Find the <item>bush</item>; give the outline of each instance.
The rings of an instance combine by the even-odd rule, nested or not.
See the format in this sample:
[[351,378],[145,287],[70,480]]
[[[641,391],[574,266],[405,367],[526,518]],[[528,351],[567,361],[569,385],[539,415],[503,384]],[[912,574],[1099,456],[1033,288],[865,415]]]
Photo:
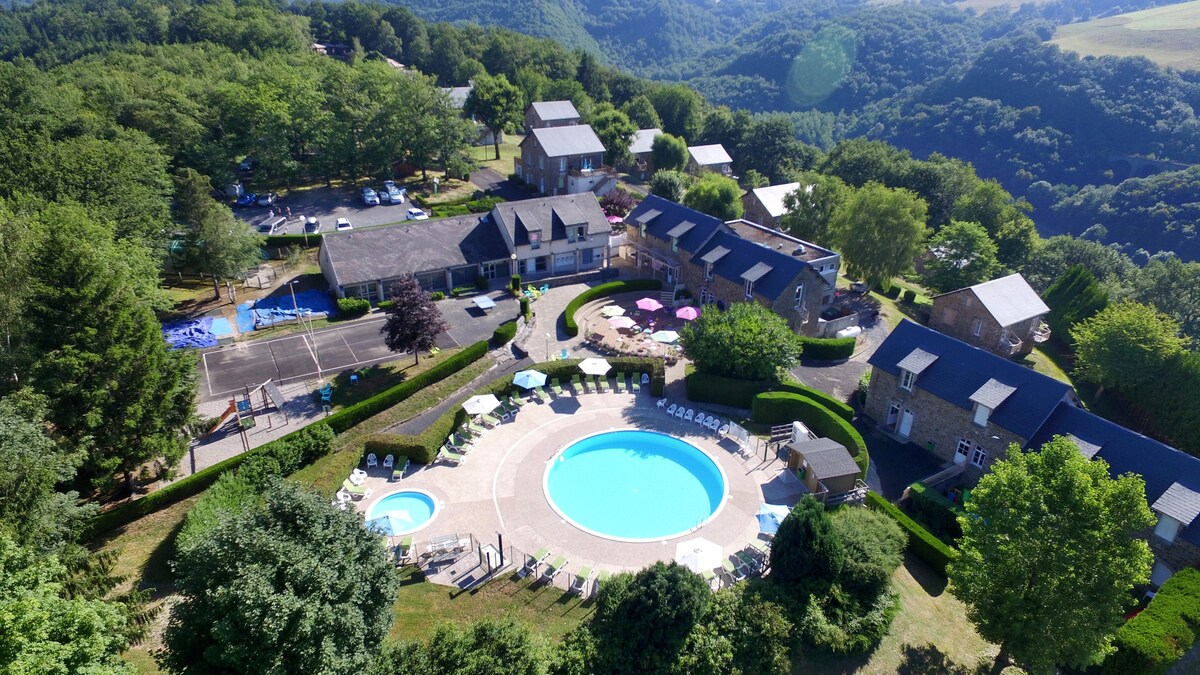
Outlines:
[[802,357],[807,359],[827,361],[848,359],[852,356],[856,345],[856,338],[852,337],[840,338],[816,338],[800,336],[800,340],[803,347]]
[[456,298],[462,296],[462,295],[473,294],[479,289],[474,285],[467,285],[455,287],[451,290],[451,295]]
[[338,312],[345,318],[352,318],[366,314],[370,309],[371,305],[369,300],[358,298],[339,298],[337,301]]
[[909,509],[918,521],[922,522],[926,527],[941,538],[955,540],[962,536],[962,531],[957,519],[961,509],[944,496],[936,491],[930,489],[920,482],[911,484],[909,491]]
[[398,458],[406,457],[415,463],[424,464],[429,464],[435,459],[438,448],[428,448],[420,444],[407,440],[413,437],[393,434],[373,434],[364,441],[363,454],[375,453],[380,460],[388,455],[394,455]]
[[502,324],[495,329],[492,336],[492,342],[497,348],[505,345],[515,337],[517,330],[517,324],[513,321],[509,321]]
[[1177,573],[1164,583],[1145,610],[1119,628],[1115,641],[1116,650],[1104,661],[1103,670],[1104,674],[1141,673],[1155,675],[1164,673],[1191,648],[1196,638],[1196,631],[1200,626],[1200,570],[1187,568]]
[[531,316],[530,302],[529,298],[522,296],[519,300],[520,314],[525,317],[528,322]]
[[903,301],[910,304],[914,303],[916,299],[916,292],[910,289],[903,292]]
[[319,247],[323,237],[318,235],[314,235],[306,237],[303,235],[273,235],[265,237],[264,246],[271,248],[279,247],[282,248],[289,248],[293,246],[298,246],[302,248],[315,248]]
[[800,394],[789,392],[766,392],[755,396],[752,406],[752,421],[769,424],[783,424],[798,420],[819,436],[829,438],[848,448],[864,477],[869,463],[869,457],[866,445],[861,435],[850,423],[817,401]]
[[393,300],[385,300],[378,303],[377,307],[382,310],[386,310],[394,307],[395,303]]
[[745,409],[749,409],[753,403],[754,397],[772,389],[776,383],[764,381],[746,380],[698,372],[690,367],[685,379],[687,398],[691,401],[702,403],[713,403]]
[[657,290],[662,290],[662,281],[654,279],[639,279],[627,281],[619,281],[602,284],[585,290],[569,302],[564,312],[566,331],[569,336],[577,336],[579,331],[574,315],[583,305],[595,299],[627,292]]
[[261,498],[261,487],[246,480],[240,471],[236,473],[225,473],[216,481],[204,495],[188,512],[175,541],[176,552],[185,550],[201,537],[218,527],[224,519],[242,512]]
[[496,205],[505,200],[489,196],[480,199],[469,201],[465,204],[467,210],[471,213],[489,213]]
[[865,405],[869,391],[872,370],[866,370],[860,377],[858,382],[856,394],[859,405]]
[[884,294],[887,297],[894,300],[898,298],[903,290],[900,286],[896,285],[890,285],[886,290]]
[[867,506],[884,513],[896,521],[908,536],[908,549],[916,556],[944,577],[946,573],[946,566],[955,556],[955,551],[942,542],[905,514],[896,506],[874,492],[869,492],[866,499]]
[[793,393],[814,400],[836,414],[847,422],[851,422],[854,417],[854,409],[848,404],[821,390],[804,385],[797,381],[792,380],[774,385],[772,390]]
[[513,274],[510,279],[510,289],[514,292],[520,293],[521,289],[521,278],[519,274]]
[[432,301],[438,301],[442,300],[446,297],[444,291],[433,291],[430,295]]

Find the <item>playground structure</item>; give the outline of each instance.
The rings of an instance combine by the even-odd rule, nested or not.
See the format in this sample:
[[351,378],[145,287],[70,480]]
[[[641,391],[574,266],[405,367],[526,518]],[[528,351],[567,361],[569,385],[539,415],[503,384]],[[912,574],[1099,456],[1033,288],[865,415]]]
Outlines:
[[[247,387],[241,398],[236,397],[229,399],[229,406],[218,417],[214,424],[205,434],[206,439],[226,424],[231,417],[236,417],[238,431],[244,435],[245,431],[256,426],[255,416],[261,412],[265,412],[272,407],[283,415],[286,424],[287,416],[283,409],[284,396],[273,380],[269,380],[252,389]],[[261,405],[255,407],[255,398],[261,393]],[[270,425],[270,417],[267,424]]]

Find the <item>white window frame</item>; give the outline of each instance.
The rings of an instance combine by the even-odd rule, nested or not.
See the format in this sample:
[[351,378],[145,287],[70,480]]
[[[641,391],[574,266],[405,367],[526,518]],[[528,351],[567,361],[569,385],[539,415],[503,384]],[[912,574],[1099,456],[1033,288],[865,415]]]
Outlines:
[[754,282],[750,280],[746,280],[745,285],[745,299],[753,299],[753,290]]
[[486,279],[493,280],[497,277],[497,264],[494,260],[490,262],[485,262],[481,264],[481,276]]
[[534,231],[529,233],[529,240],[531,249],[540,249],[540,231]]
[[961,438],[957,440],[956,449],[956,455],[962,455],[965,459],[969,459],[971,455],[972,444],[969,440]]
[[992,410],[988,407],[975,402],[975,408],[973,412],[973,421],[976,426],[986,427]]
[[979,468],[983,468],[987,458],[987,453],[980,445],[974,445],[973,453],[970,459],[971,464]]
[[801,285],[796,286],[795,293],[795,307],[802,307],[804,304],[804,284],[799,284]]
[[567,170],[567,158],[563,156],[560,160],[560,164],[559,169],[560,173],[565,173]]
[[713,264],[710,262],[705,262],[705,272],[704,276],[705,280],[712,280],[713,276],[712,275],[712,270]]
[[982,320],[978,318],[975,318],[972,325],[972,329],[971,334],[975,337],[980,337],[982,330]]
[[905,369],[901,369],[901,374],[899,387],[907,391],[912,391],[916,375],[911,371]]
[[1154,535],[1158,538],[1168,543],[1174,543],[1179,531],[1181,530],[1181,523],[1172,517],[1158,512],[1158,521],[1154,529]]

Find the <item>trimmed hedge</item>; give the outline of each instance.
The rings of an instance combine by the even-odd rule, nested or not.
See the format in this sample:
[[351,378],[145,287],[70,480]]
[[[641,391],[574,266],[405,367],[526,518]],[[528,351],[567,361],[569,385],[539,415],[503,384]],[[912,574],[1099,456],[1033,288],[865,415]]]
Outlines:
[[338,312],[345,318],[354,318],[365,314],[369,311],[371,306],[369,300],[357,298],[339,298],[337,301]]
[[608,282],[585,290],[569,302],[564,312],[566,331],[569,336],[577,336],[579,331],[574,315],[583,305],[595,299],[627,292],[639,291],[662,290],[662,281],[654,279],[636,279],[636,280]]
[[765,392],[754,397],[752,408],[752,419],[756,422],[770,424],[781,424],[799,420],[820,437],[829,438],[845,446],[851,453],[863,476],[865,476],[869,463],[869,456],[866,444],[860,433],[847,421],[817,401],[800,394],[788,392]]
[[955,551],[939,540],[904,513],[896,506],[874,492],[868,492],[866,499],[867,506],[875,510],[883,512],[897,522],[908,536],[908,549],[944,577],[946,573],[946,566],[956,556]]
[[528,322],[531,316],[530,302],[529,298],[523,296],[519,298],[519,310],[521,315],[525,317]]
[[847,422],[851,422],[854,417],[854,409],[848,404],[823,391],[808,386],[796,381],[787,381],[775,385],[771,390],[794,393],[816,401],[839,416]]
[[848,359],[853,355],[857,340],[853,337],[839,338],[816,338],[800,336],[800,341],[803,346],[802,357],[808,359],[826,361],[841,360]]
[[1200,623],[1200,570],[1186,567],[1165,582],[1145,609],[1119,629],[1115,641],[1116,651],[1105,660],[1102,671],[1106,674],[1141,673],[1157,675],[1165,672],[1193,646]]
[[515,321],[510,321],[502,324],[495,329],[492,336],[492,341],[496,347],[504,346],[515,337],[517,330],[517,325]]
[[770,390],[778,384],[771,382],[741,379],[693,371],[686,373],[685,380],[687,398],[691,401],[701,403],[712,403],[746,409],[751,407],[755,396]]
[[962,531],[957,519],[961,509],[947,498],[936,491],[930,489],[919,481],[910,486],[909,492],[910,498],[909,508],[912,512],[918,518],[936,534],[949,539],[955,540],[962,536]]
[[[326,427],[336,433],[341,433],[368,418],[406,399],[422,388],[446,378],[487,354],[487,343],[482,341],[473,344],[443,362],[405,382],[328,417],[316,425],[310,425],[246,453],[237,455],[173,483],[138,500],[124,504],[92,519],[85,530],[85,538],[91,539],[202,492],[211,486],[221,474],[237,467],[254,455],[261,454],[291,458],[292,451],[288,445],[293,437],[316,426]],[[308,440],[301,440],[299,455],[306,458],[304,465],[315,459]],[[283,468],[286,462],[277,458]],[[294,467],[282,475],[294,472]]]
[[320,246],[322,238],[319,234],[313,234],[306,237],[303,235],[278,235],[266,236],[264,245],[268,247],[277,247],[288,248],[294,245],[298,245],[302,248],[316,248]]
[[905,303],[911,304],[915,302],[916,298],[916,291],[910,289],[904,291],[902,296]]

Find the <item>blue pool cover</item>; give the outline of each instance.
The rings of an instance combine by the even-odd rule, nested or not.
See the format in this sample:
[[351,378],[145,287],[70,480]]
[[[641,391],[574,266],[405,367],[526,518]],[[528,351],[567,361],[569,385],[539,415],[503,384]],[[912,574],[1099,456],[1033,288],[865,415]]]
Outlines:
[[296,320],[295,306],[299,308],[301,315],[319,318],[334,315],[337,307],[326,292],[315,290],[309,290],[295,293],[295,305],[290,294],[269,297],[239,305],[237,309],[237,323],[239,332],[247,332],[260,328],[269,327],[279,323],[285,323]]
[[217,338],[212,329],[214,321],[212,317],[203,317],[201,318],[171,322],[163,325],[162,329],[164,337],[172,349],[190,348],[203,348],[217,346]]

